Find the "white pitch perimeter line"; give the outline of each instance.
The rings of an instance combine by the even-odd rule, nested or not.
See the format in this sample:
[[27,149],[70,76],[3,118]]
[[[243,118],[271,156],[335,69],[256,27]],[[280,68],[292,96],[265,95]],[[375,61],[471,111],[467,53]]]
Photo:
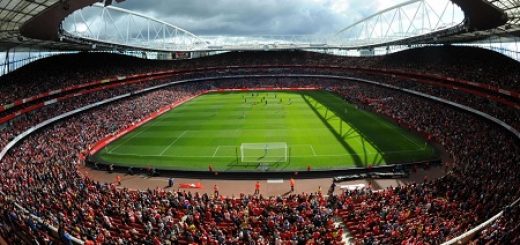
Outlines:
[[189,131],[187,130],[186,130],[180,135],[171,143],[158,155],[161,156],[172,146],[181,138]]
[[[144,124],[137,128],[141,128],[141,131],[138,133],[127,139],[109,151],[108,152],[108,153],[112,153],[113,152],[121,146],[123,145],[132,139],[151,128],[152,125],[154,125],[159,122],[165,119],[167,117],[162,117],[162,118],[155,120],[151,120],[153,121]],[[147,124],[149,124],[150,127],[145,128],[143,129],[142,127]]]
[[312,151],[314,156],[318,156],[317,155],[313,146],[314,145],[309,145]]
[[220,144],[216,149],[212,157],[213,159],[215,157],[220,147]]
[[[406,139],[411,143],[418,147],[419,149],[423,149],[421,148],[423,147],[418,144],[407,135],[406,134],[398,133]],[[393,129],[398,128],[396,126],[392,125],[391,126],[387,124],[383,123],[379,121],[378,121],[380,124],[390,129]]]
[[425,148],[423,147],[417,143],[408,136],[406,134],[398,133],[405,138],[410,142],[416,146],[419,147],[417,148],[422,150]]
[[118,145],[109,151],[108,152],[108,153],[112,153],[113,152],[123,145],[127,143],[127,142],[141,134],[145,131],[147,130],[145,129],[144,129],[130,137],[126,139]]
[[[291,156],[291,158],[297,158],[318,157],[336,157],[355,156],[355,155],[359,156],[366,155],[370,156],[377,155],[382,155],[379,153],[368,153],[366,154],[331,154],[309,155],[305,155]],[[210,158],[213,156],[209,155],[194,155],[188,156],[190,155],[187,155],[183,156],[170,156],[168,157],[177,158]],[[114,153],[111,155],[118,156],[125,156],[146,157],[158,157],[163,155],[146,155],[126,154]],[[386,153],[387,155],[392,154],[399,154],[409,152],[417,152],[417,150],[400,150],[398,151],[387,151]],[[236,155],[224,155],[216,156],[215,154],[214,158],[223,158],[236,157]]]
[[[407,135],[406,134],[398,133],[405,138],[410,142],[416,146],[420,149],[422,149],[420,145],[418,144]],[[379,123],[388,128],[393,129],[397,128],[397,127],[393,125],[391,126],[387,124],[383,123],[379,121],[378,121]]]
[[[404,134],[400,133],[399,134],[405,138],[410,142],[418,147],[419,149],[423,150],[424,148],[420,145],[416,143],[416,142],[409,138],[410,137]],[[377,120],[377,122],[381,125],[390,129],[392,129],[399,128],[394,125],[390,125],[382,122],[383,121]],[[365,111],[361,111],[364,113],[368,115],[369,115],[369,113]]]

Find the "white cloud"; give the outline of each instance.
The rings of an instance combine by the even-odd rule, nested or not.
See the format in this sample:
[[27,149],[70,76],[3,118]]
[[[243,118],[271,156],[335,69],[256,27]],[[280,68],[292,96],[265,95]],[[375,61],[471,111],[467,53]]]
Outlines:
[[[151,1],[137,0],[127,0],[115,6],[133,10],[163,20],[199,35],[219,35],[242,36],[271,35],[321,35],[334,33],[367,16],[400,3],[407,0],[155,0]],[[431,0],[433,6],[440,5],[436,2],[444,2],[450,0]]]

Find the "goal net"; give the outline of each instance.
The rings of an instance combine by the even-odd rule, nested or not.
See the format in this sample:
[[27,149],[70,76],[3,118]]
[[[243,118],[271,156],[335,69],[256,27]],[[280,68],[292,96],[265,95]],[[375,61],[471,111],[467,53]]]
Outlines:
[[286,142],[279,142],[275,143],[241,143],[240,150],[241,162],[248,163],[268,163],[287,162],[288,158],[288,148]]

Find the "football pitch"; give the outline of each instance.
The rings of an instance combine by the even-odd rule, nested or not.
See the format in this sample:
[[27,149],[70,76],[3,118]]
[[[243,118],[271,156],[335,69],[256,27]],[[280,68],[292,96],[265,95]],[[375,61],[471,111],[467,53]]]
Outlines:
[[304,171],[310,166],[312,170],[330,170],[413,162],[438,159],[438,152],[421,138],[401,128],[388,120],[377,115],[357,108],[332,93],[325,91],[258,91],[253,92],[215,92],[199,96],[156,118],[108,145],[95,155],[96,160],[121,166],[146,167],[169,170],[208,171],[209,164],[216,171]]

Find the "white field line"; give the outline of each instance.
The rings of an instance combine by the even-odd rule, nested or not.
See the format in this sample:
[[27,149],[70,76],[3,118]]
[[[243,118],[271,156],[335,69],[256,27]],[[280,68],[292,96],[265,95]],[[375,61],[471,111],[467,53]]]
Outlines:
[[214,153],[212,157],[214,158],[215,157],[217,153],[220,148],[220,144],[215,150]]
[[164,149],[163,150],[159,155],[160,156],[161,156],[172,146],[181,138],[189,131],[187,130],[186,130],[180,135],[172,142]]
[[[404,134],[400,133],[399,134],[418,147],[418,149],[424,150],[424,147],[416,143],[416,142],[409,138],[410,137]],[[391,126],[385,123],[384,123],[380,120],[376,120],[379,124],[384,126],[390,129],[394,129],[395,131],[396,126],[393,125]],[[364,111],[360,111],[366,114],[370,114],[368,112]],[[399,129],[401,129],[400,127]]]
[[[379,155],[380,153],[355,154],[350,154],[347,153],[343,154],[327,154],[307,155],[289,156],[292,158],[299,158],[320,157],[337,157],[352,156],[375,155]],[[221,156],[214,155],[216,156],[210,155],[184,155],[182,156],[169,155],[163,157],[182,158],[223,158],[236,157],[236,155],[219,155]],[[146,157],[160,157],[164,155],[143,155],[129,154],[113,153],[110,155],[117,156],[123,156]],[[409,152],[417,152],[417,150],[401,150],[399,151],[387,151],[386,154],[397,154]],[[224,147],[226,146],[221,146]]]
[[309,145],[312,151],[314,156],[318,156],[317,155],[313,146],[314,145],[309,144],[311,145]]
[[425,147],[420,145],[411,139],[410,139],[408,135],[399,133],[400,134],[410,142],[417,146],[418,149],[423,150],[425,149]]
[[151,128],[152,125],[154,125],[159,122],[165,119],[167,117],[163,117],[159,119],[156,118],[156,120],[151,120],[153,121],[144,124],[138,127],[138,128],[142,128],[144,126],[148,124],[149,127],[142,129],[141,132],[138,133],[127,139],[126,139],[121,143],[109,151],[107,152],[110,153],[111,153],[116,150],[121,146],[125,144],[132,139],[136,137],[147,130]]
[[145,129],[142,130],[138,133],[135,134],[130,137],[129,137],[107,152],[111,154],[112,153],[118,149],[120,147],[125,144],[132,139],[143,133],[143,132],[147,130]]
[[[424,149],[422,148],[424,147],[418,144],[407,135],[406,134],[398,133],[405,138],[410,142],[416,146],[420,149]],[[379,121],[378,121],[379,123],[388,128],[393,129],[395,130],[395,126],[393,127],[390,126],[386,124],[384,124]]]
[[283,184],[284,182],[284,180],[282,179],[268,179],[267,182],[269,184]]

